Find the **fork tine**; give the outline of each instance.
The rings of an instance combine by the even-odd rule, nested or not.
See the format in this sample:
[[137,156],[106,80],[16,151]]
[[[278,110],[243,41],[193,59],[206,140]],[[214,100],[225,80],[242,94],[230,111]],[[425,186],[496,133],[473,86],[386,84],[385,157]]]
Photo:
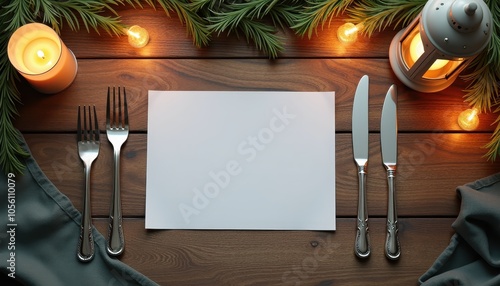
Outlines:
[[94,131],[92,127],[92,118],[91,114],[92,115],[90,111],[90,105],[88,106],[89,120],[89,129],[87,131],[89,135],[89,141],[95,140],[94,139]]
[[107,100],[106,115],[106,128],[110,128],[110,87],[108,86]]
[[129,123],[128,120],[128,111],[126,95],[125,86],[123,89],[123,93],[124,109],[124,122],[125,128],[128,128]]
[[94,112],[94,116],[95,132],[95,141],[99,141],[100,132],[97,118],[96,110],[95,105],[93,106]]
[[112,121],[112,128],[116,127],[116,119],[117,121],[116,114],[116,98],[115,87],[113,87],[113,97],[112,118],[111,123]]
[[86,141],[88,140],[88,134],[87,123],[86,106],[83,106],[83,121],[84,125],[83,132],[83,140]]
[[122,116],[121,99],[121,89],[122,88],[118,87],[118,116],[117,123],[119,128],[122,128]]

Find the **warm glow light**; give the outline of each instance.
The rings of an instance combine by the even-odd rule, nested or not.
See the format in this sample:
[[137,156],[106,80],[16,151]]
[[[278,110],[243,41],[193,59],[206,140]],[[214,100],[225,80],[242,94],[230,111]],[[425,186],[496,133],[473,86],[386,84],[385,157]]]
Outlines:
[[138,48],[141,48],[147,45],[149,41],[149,34],[146,29],[143,28],[137,25],[135,25],[130,27],[127,31],[128,36],[128,40],[131,46]]
[[[424,53],[424,49],[420,33],[417,33],[412,40],[410,46],[410,55],[413,62],[416,62],[420,56]],[[429,69],[430,70],[437,70],[443,68],[450,61],[446,60],[442,60],[438,59],[434,63]]]
[[352,23],[345,23],[338,28],[337,33],[338,40],[344,43],[352,43],[356,41],[358,35],[358,31],[363,27],[362,23],[355,25]]
[[478,111],[478,110],[474,108],[472,109],[468,109],[460,113],[459,117],[458,118],[458,123],[460,127],[464,130],[469,131],[473,130],[477,128],[479,124]]
[[16,69],[35,89],[43,93],[51,94],[60,92],[69,86],[75,78],[77,73],[77,62],[75,56],[66,46],[55,31],[46,25],[38,23],[29,23],[17,29],[10,37],[7,49],[9,60]]

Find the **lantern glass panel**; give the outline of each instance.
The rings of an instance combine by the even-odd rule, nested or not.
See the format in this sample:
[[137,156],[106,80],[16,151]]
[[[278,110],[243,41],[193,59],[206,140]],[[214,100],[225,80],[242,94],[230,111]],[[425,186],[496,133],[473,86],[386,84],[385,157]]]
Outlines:
[[[412,69],[419,59],[423,56],[427,57],[434,56],[435,51],[426,51],[429,47],[423,43],[418,24],[413,29],[404,39],[401,44],[401,50],[403,61],[408,70]],[[463,63],[463,59],[452,60],[436,58],[433,62],[427,63],[429,67],[422,77],[425,79],[446,79]]]
[[[408,70],[410,70],[418,59],[423,53],[424,51],[419,31],[419,25],[415,25],[414,29],[409,33],[407,35],[404,39],[401,44],[401,52],[404,63]],[[420,41],[420,45],[415,45],[415,41]],[[415,49],[419,47],[419,50]]]

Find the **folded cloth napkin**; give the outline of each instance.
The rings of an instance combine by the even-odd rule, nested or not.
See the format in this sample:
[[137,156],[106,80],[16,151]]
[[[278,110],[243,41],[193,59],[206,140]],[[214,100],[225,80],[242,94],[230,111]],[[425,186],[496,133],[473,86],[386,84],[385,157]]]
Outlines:
[[461,208],[458,216],[452,226],[456,233],[452,236],[450,244],[438,258],[428,271],[420,277],[419,283],[426,286],[437,285],[456,285],[487,286],[500,285],[500,173],[499,173],[457,188],[457,192],[461,200]]
[[[0,269],[2,285],[49,285],[53,286],[82,285],[158,285],[147,277],[118,260],[107,255],[105,238],[93,227],[93,233],[95,241],[95,256],[93,260],[87,263],[80,262],[77,258],[77,243],[79,234],[81,215],[66,196],[61,193],[46,177],[33,158],[29,156],[26,160],[26,169],[23,175],[10,176],[0,169],[0,193],[1,197],[0,208]],[[29,152],[28,145],[24,141],[20,143],[24,149]]]

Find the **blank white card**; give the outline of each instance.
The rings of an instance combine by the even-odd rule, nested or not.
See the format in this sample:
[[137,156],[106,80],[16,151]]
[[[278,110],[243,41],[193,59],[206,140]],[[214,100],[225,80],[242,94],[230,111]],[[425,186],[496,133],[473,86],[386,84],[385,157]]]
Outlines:
[[246,229],[301,230],[335,230],[335,107],[334,92],[268,92],[212,91],[149,91],[147,144],[146,229]]

